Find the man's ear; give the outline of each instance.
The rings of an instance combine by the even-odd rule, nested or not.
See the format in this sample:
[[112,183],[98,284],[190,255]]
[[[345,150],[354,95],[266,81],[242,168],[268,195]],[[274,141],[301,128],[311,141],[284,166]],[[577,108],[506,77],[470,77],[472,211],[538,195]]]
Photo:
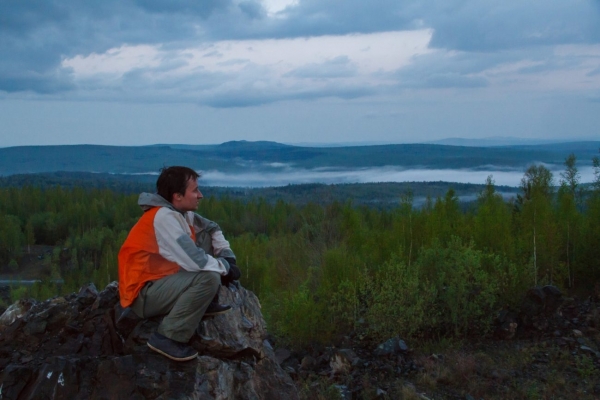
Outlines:
[[178,201],[180,201],[183,197],[184,196],[180,193],[177,193],[177,192],[173,194],[171,203],[172,203],[177,200]]

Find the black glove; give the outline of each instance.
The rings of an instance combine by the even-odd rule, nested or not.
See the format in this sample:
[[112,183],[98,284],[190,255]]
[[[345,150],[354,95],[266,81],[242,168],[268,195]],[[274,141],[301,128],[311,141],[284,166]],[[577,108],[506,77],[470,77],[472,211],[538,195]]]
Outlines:
[[221,281],[222,285],[229,286],[230,283],[236,280],[239,280],[241,276],[241,272],[239,268],[237,267],[235,258],[229,257],[224,257],[224,259],[228,262],[230,267],[229,270],[228,274],[224,276],[221,276]]

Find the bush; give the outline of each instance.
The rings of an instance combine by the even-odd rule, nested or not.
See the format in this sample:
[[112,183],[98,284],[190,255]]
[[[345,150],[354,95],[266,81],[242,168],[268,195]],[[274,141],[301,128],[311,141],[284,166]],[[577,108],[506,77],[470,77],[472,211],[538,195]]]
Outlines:
[[415,267],[420,270],[422,282],[427,282],[429,287],[425,287],[426,291],[434,296],[432,307],[433,313],[437,318],[430,328],[442,332],[448,329],[456,336],[463,335],[472,332],[479,334],[486,333],[490,329],[498,299],[499,287],[496,272],[500,267],[494,264],[486,266],[483,261],[485,258],[483,252],[473,249],[473,244],[463,245],[460,239],[456,237],[452,237],[447,246],[442,248],[436,241],[432,246],[421,253]]
[[495,261],[485,266],[483,253],[473,249],[472,244],[464,246],[459,238],[453,237],[445,248],[436,242],[429,248],[423,250],[415,263],[410,267],[395,257],[373,274],[366,273],[363,279],[364,285],[361,291],[366,303],[366,315],[370,333],[375,339],[383,339],[398,335],[406,337],[415,336],[448,335],[457,337],[470,333],[484,334],[490,329],[498,299],[499,287],[497,280],[490,270],[499,267]]
[[314,340],[325,341],[330,337],[324,331],[326,327],[321,317],[321,313],[313,297],[309,291],[308,286],[305,282],[294,292],[290,292],[274,294],[269,295],[265,300],[266,305],[264,309],[265,317],[270,324],[270,329],[278,336],[286,340],[293,345],[304,345]]
[[19,270],[19,266],[16,260],[15,259],[11,259],[8,264],[8,270],[13,273],[18,271]]
[[11,287],[10,296],[13,303],[19,300],[26,298],[28,294],[28,292],[27,288],[23,286],[18,286],[20,287]]
[[391,261],[383,265],[375,274],[369,275],[366,271],[363,280],[364,284],[360,292],[366,303],[366,318],[370,335],[376,339],[385,339],[395,335],[412,336],[421,331],[429,324],[437,320],[436,311],[432,308],[434,295],[428,282],[422,282],[419,271],[415,266],[409,267],[395,256]]

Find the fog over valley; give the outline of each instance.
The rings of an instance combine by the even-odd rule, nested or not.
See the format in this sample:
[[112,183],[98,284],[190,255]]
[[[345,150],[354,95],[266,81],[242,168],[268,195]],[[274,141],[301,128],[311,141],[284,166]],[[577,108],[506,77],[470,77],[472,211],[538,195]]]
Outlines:
[[[259,187],[282,186],[290,184],[319,183],[331,184],[354,183],[399,182],[433,182],[438,181],[479,184],[484,184],[488,176],[492,174],[495,185],[512,186],[519,186],[525,170],[491,169],[408,169],[397,167],[365,168],[361,169],[335,169],[331,168],[299,169],[287,167],[279,171],[265,172],[254,171],[229,173],[215,170],[202,171],[201,185],[210,186],[241,187]],[[581,183],[588,183],[593,181],[593,167],[581,167],[579,171],[581,175]],[[555,184],[559,185],[561,169],[555,166],[547,166],[553,171]]]

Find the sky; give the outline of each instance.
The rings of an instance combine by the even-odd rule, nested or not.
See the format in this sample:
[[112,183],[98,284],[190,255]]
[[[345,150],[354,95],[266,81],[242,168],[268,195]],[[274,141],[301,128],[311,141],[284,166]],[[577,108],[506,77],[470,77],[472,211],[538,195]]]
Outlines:
[[426,142],[452,137],[471,138],[512,137],[524,139],[600,139],[600,0],[402,0],[169,0],[116,0],[90,1],[58,0],[0,0],[0,146],[75,144],[142,145],[161,143],[208,144],[237,140],[267,140],[293,144]]

